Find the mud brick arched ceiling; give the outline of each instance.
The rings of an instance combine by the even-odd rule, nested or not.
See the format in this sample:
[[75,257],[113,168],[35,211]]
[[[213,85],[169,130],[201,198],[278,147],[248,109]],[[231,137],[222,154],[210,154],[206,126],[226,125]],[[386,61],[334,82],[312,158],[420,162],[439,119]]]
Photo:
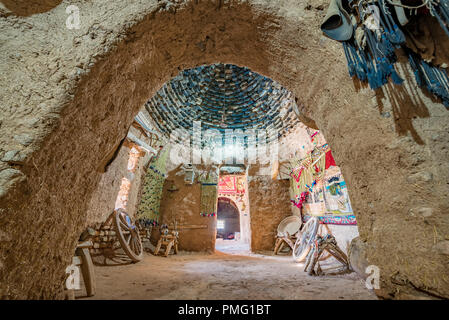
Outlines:
[[214,129],[218,130],[224,135],[226,130],[243,130],[251,129],[271,131],[269,140],[285,136],[299,121],[293,110],[295,103],[293,95],[289,91],[273,80],[255,73],[248,69],[229,64],[214,64],[207,66],[202,66],[192,69],[185,70],[163,86],[146,104],[146,108],[152,116],[158,129],[168,136],[175,129],[182,128],[191,133],[194,121],[201,121],[201,130]]

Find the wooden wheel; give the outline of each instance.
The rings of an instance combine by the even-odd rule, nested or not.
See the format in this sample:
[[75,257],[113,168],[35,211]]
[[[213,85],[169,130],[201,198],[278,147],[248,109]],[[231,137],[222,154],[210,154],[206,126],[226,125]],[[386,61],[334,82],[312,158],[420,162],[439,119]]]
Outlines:
[[82,262],[80,267],[82,272],[84,282],[86,290],[86,293],[88,297],[94,296],[96,291],[96,285],[95,281],[94,268],[91,256],[88,247],[78,247],[76,250],[76,254],[80,257]]
[[305,224],[301,234],[298,238],[293,248],[293,258],[295,262],[302,262],[307,256],[311,248],[312,244],[315,239],[316,235],[318,231],[319,223],[319,217],[313,217]]
[[138,229],[134,223],[132,223],[131,219],[127,213],[119,209],[114,212],[113,222],[116,233],[122,249],[133,262],[137,262],[143,259],[143,248],[141,240]]

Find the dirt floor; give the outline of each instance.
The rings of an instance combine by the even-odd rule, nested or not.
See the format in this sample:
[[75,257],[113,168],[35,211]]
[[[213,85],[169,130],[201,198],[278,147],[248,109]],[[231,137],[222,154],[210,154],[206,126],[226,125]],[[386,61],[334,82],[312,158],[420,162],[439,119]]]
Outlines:
[[255,254],[229,247],[222,243],[216,246],[221,250],[212,255],[181,252],[177,255],[172,255],[167,258],[163,257],[157,257],[147,253],[142,261],[136,264],[117,266],[95,266],[97,281],[97,294],[90,299],[213,299],[266,299],[270,300],[285,299],[376,299],[374,293],[366,289],[363,283],[355,273],[340,275],[315,277],[309,276],[303,271],[303,264],[297,264],[292,261],[291,256],[273,256],[267,251],[267,255]]

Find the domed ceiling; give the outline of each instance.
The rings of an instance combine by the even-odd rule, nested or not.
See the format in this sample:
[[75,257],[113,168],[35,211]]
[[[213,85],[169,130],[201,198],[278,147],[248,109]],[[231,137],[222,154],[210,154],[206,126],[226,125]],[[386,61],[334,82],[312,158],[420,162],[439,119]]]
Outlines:
[[225,130],[233,129],[250,130],[273,130],[274,134],[269,139],[279,138],[286,135],[299,121],[293,109],[296,105],[292,94],[275,81],[253,72],[248,69],[228,64],[214,64],[216,65],[203,66],[183,71],[160,89],[153,98],[148,101],[145,106],[155,122],[155,126],[168,138],[174,129],[182,128],[192,134],[193,121],[201,121],[201,130],[214,129],[219,130],[224,136]]

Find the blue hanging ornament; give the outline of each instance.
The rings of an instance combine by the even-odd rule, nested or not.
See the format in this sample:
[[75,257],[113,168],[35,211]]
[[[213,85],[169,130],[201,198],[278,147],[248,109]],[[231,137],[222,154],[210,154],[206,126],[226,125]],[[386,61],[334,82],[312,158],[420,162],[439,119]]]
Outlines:
[[407,50],[409,61],[414,73],[416,81],[419,86],[425,86],[427,90],[437,97],[441,99],[443,104],[449,109],[449,78],[446,70],[437,67],[430,64],[419,58],[419,56],[411,51],[412,50]]
[[434,16],[438,21],[440,25],[445,32],[448,37],[449,37],[449,31],[448,27],[449,23],[449,1],[447,0],[440,0],[439,2],[433,1],[429,1],[428,6],[430,12],[432,16]]

